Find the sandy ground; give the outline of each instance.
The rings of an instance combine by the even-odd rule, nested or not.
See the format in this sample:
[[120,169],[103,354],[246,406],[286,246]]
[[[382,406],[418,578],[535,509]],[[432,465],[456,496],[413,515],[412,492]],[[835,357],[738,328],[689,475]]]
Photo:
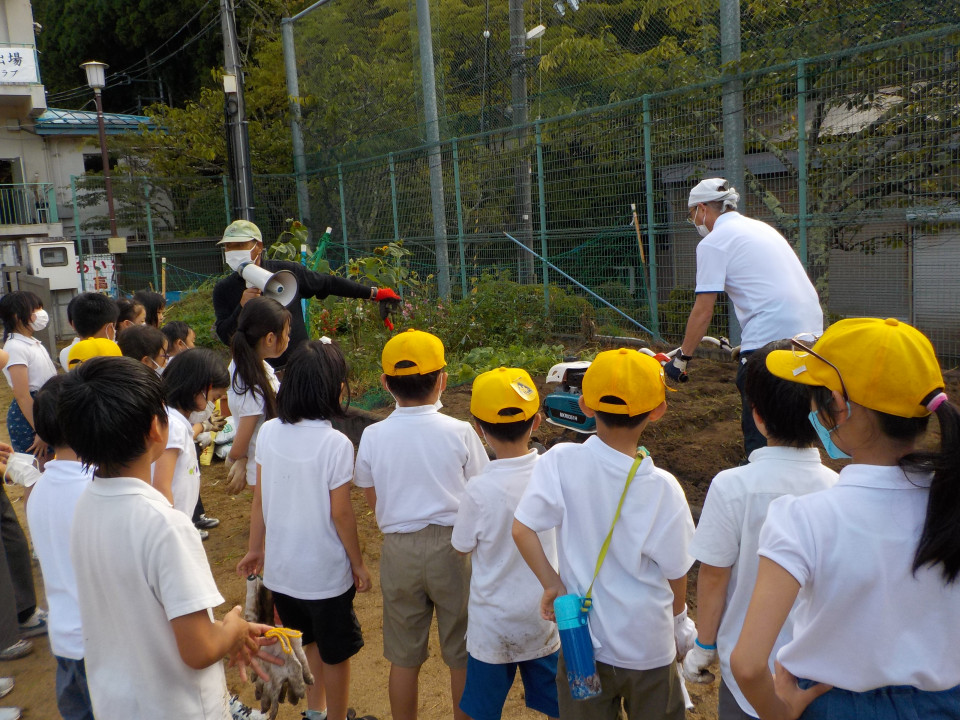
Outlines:
[[[667,417],[649,430],[642,440],[657,463],[679,477],[696,512],[714,473],[740,460],[739,400],[734,384],[734,364],[700,359],[692,369],[692,379],[676,393],[669,393]],[[388,666],[381,653],[381,599],[377,584],[381,539],[376,523],[360,492],[355,489],[353,497],[364,555],[375,580],[374,591],[357,596],[355,604],[367,645],[352,662],[351,704],[360,713],[390,718],[387,688]],[[208,514],[222,520],[205,545],[212,570],[226,603],[215,611],[219,616],[244,600],[245,585],[234,569],[246,550],[251,494],[228,496],[221,487],[226,472],[220,461],[203,470],[203,498]],[[24,708],[24,718],[57,719],[54,691],[55,665],[45,636],[35,640],[36,650],[25,659],[1,664],[0,674],[13,676],[17,683],[14,692],[1,702]],[[448,674],[439,657],[435,631],[430,658],[422,668],[420,688],[420,717],[427,720],[452,717]],[[691,687],[697,707],[687,715],[692,719],[715,719],[716,687]],[[449,389],[444,395],[445,412],[462,419],[469,415],[469,386]],[[502,717],[530,720],[541,716],[525,708],[520,683],[515,684]],[[252,685],[245,685],[233,670],[227,673],[229,687],[250,704],[255,704]],[[278,717],[282,720],[298,718],[305,704],[296,708],[284,704]],[[24,525],[20,488],[7,488]],[[691,572],[689,602],[695,615],[695,570]],[[0,411],[9,405],[10,391],[4,386],[0,391]],[[38,595],[42,598],[42,580],[38,566],[35,572]],[[545,424],[539,440],[546,440],[553,431]],[[6,428],[0,428],[0,438],[6,440]]]

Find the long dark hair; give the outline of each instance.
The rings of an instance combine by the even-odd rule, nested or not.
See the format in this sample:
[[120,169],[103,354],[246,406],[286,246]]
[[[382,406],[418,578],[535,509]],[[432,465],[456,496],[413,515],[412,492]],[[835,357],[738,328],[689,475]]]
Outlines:
[[338,345],[327,339],[304,343],[292,354],[285,368],[284,380],[277,396],[278,416],[283,423],[292,424],[305,419],[326,420],[345,417],[345,408],[341,401],[341,389],[346,391],[346,405],[349,405],[349,388],[346,384],[348,372],[347,363]]
[[199,394],[206,393],[209,388],[227,388],[230,383],[230,377],[225,363],[213,350],[202,348],[193,348],[180,353],[170,360],[165,369],[162,378],[162,384],[168,405],[188,415],[198,409],[194,405]]
[[166,298],[162,294],[152,291],[142,290],[134,293],[133,300],[143,306],[145,310],[145,321],[147,325],[159,328],[159,315],[164,309],[166,305]]
[[237,329],[231,340],[231,347],[235,368],[231,382],[234,392],[241,394],[250,392],[262,398],[266,419],[271,419],[277,416],[276,394],[271,385],[262,361],[258,356],[256,350],[257,343],[272,331],[278,338],[291,320],[291,313],[278,302],[270,298],[258,297],[250,300],[244,305],[239,316]]

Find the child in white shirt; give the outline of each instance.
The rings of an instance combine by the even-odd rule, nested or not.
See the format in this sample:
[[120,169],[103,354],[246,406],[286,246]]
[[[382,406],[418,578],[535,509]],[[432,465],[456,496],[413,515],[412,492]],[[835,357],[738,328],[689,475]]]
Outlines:
[[[529,449],[530,434],[540,425],[539,397],[531,377],[522,369],[502,367],[478,376],[473,383],[471,409],[477,429],[497,456],[482,473],[470,479],[460,505],[452,535],[452,544],[459,552],[471,554],[471,578],[467,633],[467,683],[459,706],[472,720],[500,720],[507,695],[519,668],[527,706],[552,718],[558,717],[556,674],[560,642],[556,625],[539,616],[540,584],[519,553],[511,537],[512,518],[538,459],[537,451]],[[556,543],[553,529],[539,535],[548,559],[556,566]]]
[[351,659],[363,646],[362,632],[352,605],[356,593],[369,591],[372,581],[361,554],[350,493],[354,456],[352,442],[331,426],[331,420],[346,416],[340,397],[346,392],[347,364],[339,348],[326,337],[298,346],[285,367],[285,378],[277,397],[278,417],[264,423],[259,433],[257,448],[258,481],[255,486],[248,554],[238,563],[238,572],[245,577],[263,571],[263,584],[272,591],[275,605],[284,626],[303,632],[303,648],[317,683],[307,688],[307,719],[326,717],[335,720],[347,718]]

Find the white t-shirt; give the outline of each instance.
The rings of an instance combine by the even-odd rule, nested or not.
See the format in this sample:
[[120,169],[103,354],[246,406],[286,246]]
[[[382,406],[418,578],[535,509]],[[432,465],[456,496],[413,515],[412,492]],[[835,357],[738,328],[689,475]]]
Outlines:
[[[672,475],[656,467],[648,456],[640,465],[626,497],[603,565],[593,588],[593,608],[588,619],[597,660],[620,668],[644,670],[667,666],[677,658],[673,626],[673,594],[667,580],[684,577],[694,560],[686,551],[695,528],[682,488]],[[516,519],[536,532],[558,527],[559,573],[568,593],[584,595],[592,580],[601,547],[609,531],[634,458],[619,452],[594,435],[583,444],[558,444],[539,459],[527,489],[515,513]]]
[[57,370],[46,349],[39,339],[13,332],[4,344],[3,349],[10,355],[9,360],[3,369],[3,373],[8,383],[12,387],[9,369],[16,365],[26,365],[28,370],[29,388],[31,392],[38,391],[46,381],[57,374]]
[[192,426],[184,415],[175,409],[167,407],[169,435],[166,449],[176,449],[178,453],[172,481],[173,506],[192,518],[200,494],[200,470],[193,435]]
[[[231,381],[227,394],[229,407],[237,425],[242,417],[260,416],[248,446],[247,457],[247,483],[252,486],[256,484],[256,444],[259,431],[264,421],[264,401],[261,395],[249,389],[242,393],[237,393],[234,389],[233,379],[236,368],[235,364],[232,360],[228,368]],[[272,367],[265,360],[263,364],[269,381],[275,393],[279,390],[280,383]]]
[[85,471],[79,461],[51,460],[46,463],[44,472],[33,488],[25,510],[35,551],[40,562],[49,610],[48,626],[51,649],[54,655],[69,659],[78,660],[85,657],[76,579],[70,555],[71,532],[77,501],[92,479],[92,471]]
[[763,222],[743,216],[736,212],[728,212],[719,216],[712,231],[697,245],[697,293],[713,293],[726,292],[734,306],[742,331],[741,347],[745,350],[755,350],[773,341],[792,337],[801,333],[821,334],[823,330],[823,316],[817,293],[791,246],[774,228]]
[[69,370],[68,363],[70,350],[82,339],[77,336],[72,341],[70,344],[61,350],[58,357],[60,365],[64,370]]
[[269,589],[304,600],[332,598],[344,594],[354,583],[349,560],[331,517],[331,491],[350,482],[353,474],[354,453],[352,444],[346,436],[333,428],[330,422],[321,420],[303,420],[294,424],[284,424],[278,418],[263,423],[258,440],[256,461],[261,467],[262,508],[266,529],[263,581]]
[[412,407],[398,407],[384,420],[369,426],[363,431],[356,461],[355,484],[361,488],[374,487],[377,495],[376,516],[381,532],[414,533],[428,525],[452,526],[468,479],[482,471],[490,461],[475,430],[467,423],[439,413],[432,404]]
[[[451,543],[457,551],[472,553],[472,569],[468,612],[467,649],[470,655],[483,662],[494,664],[517,662],[543,657],[559,649],[559,637],[556,624],[542,619],[538,613],[542,592],[541,585],[520,554],[512,538],[513,515],[538,460],[537,451],[531,450],[523,457],[492,461],[482,473],[472,478],[467,485],[453,529]],[[555,530],[540,533],[540,541],[553,567],[557,568],[557,556]]]
[[946,586],[939,566],[911,570],[925,516],[931,475],[906,473],[898,467],[855,465],[844,467],[834,488],[805,496],[780,498],[771,504],[760,538],[759,553],[787,570],[802,585],[793,613],[793,640],[779,651],[778,660],[794,675],[856,692],[892,685],[908,685],[924,691],[942,691],[960,684],[960,581]]
[[202,670],[191,669],[181,659],[170,620],[205,609],[213,623],[212,608],[224,603],[212,576],[199,534],[188,517],[173,508],[157,490],[137,478],[94,478],[77,503],[72,536],[72,559],[76,573],[83,630],[87,676],[94,713],[97,717],[137,720],[231,720],[223,664],[219,661]]
[[[797,496],[829,488],[836,483],[838,474],[822,465],[818,448],[768,447],[753,450],[746,465],[722,471],[711,482],[697,529],[690,547],[690,553],[701,562],[718,567],[732,567],[725,605],[716,641],[723,681],[744,711],[756,718],[757,714],[742,694],[730,669],[730,655],[739,637],[756,580],[758,564],[757,548],[761,529],[771,502],[784,494]],[[791,639],[793,625],[792,616],[788,616],[770,658],[771,673],[776,652]]]

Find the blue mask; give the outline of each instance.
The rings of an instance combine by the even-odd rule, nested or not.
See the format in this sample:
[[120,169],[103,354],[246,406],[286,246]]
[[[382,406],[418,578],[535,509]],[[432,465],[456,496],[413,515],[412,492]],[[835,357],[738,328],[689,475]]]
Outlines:
[[[829,458],[834,459],[849,459],[851,456],[839,449],[833,441],[831,431],[824,427],[820,421],[816,411],[811,411],[808,416],[809,419]],[[850,411],[850,406],[848,401],[847,406],[848,414]],[[838,429],[835,426],[834,430]]]

